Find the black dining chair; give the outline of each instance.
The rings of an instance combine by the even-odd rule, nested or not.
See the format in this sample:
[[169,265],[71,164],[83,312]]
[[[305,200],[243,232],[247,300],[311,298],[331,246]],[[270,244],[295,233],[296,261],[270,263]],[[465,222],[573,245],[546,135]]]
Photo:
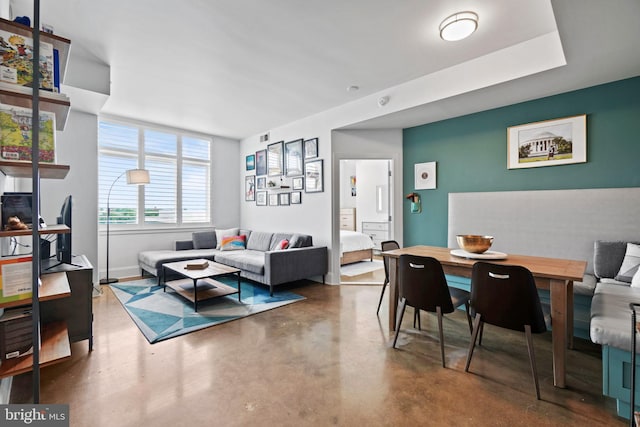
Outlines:
[[400,255],[399,260],[399,275],[398,280],[400,299],[400,305],[393,344],[395,349],[406,305],[413,306],[416,311],[423,310],[437,314],[441,352],[442,366],[445,367],[444,341],[442,322],[442,314],[451,313],[458,307],[464,304],[466,311],[469,328],[471,333],[472,324],[469,312],[469,292],[453,287],[448,286],[442,266],[439,261],[434,258],[409,255]]
[[[383,262],[385,277],[382,288],[377,309],[376,314],[378,315],[386,288],[389,283],[390,279],[389,264],[388,257],[383,257]],[[397,241],[390,240],[381,242],[381,248],[382,252],[394,250],[401,248]]]
[[525,333],[530,363],[537,399],[541,399],[532,337],[532,333],[543,333],[547,331],[546,322],[533,276],[529,270],[521,266],[495,264],[484,262],[477,262],[472,269],[470,306],[474,319],[472,336],[464,372],[468,372],[478,335],[482,336],[484,325],[488,324]]

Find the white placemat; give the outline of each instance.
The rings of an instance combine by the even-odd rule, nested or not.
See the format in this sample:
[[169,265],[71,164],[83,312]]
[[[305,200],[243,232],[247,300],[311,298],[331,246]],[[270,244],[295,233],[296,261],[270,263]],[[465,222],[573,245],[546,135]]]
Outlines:
[[501,252],[493,251],[487,251],[481,254],[468,252],[461,249],[453,249],[449,252],[455,256],[467,258],[472,259],[485,259],[494,260],[505,259],[507,258],[507,254]]

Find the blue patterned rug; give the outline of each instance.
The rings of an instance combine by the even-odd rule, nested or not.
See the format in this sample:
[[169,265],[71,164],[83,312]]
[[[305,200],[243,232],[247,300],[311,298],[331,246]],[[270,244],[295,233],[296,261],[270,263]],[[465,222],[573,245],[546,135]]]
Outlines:
[[[303,300],[305,297],[286,291],[278,291],[271,297],[267,286],[255,285],[243,279],[241,283],[241,304],[237,294],[200,301],[198,305],[198,312],[194,311],[193,304],[169,288],[163,293],[163,287],[157,285],[157,279],[152,278],[110,285],[113,292],[143,334],[151,344],[215,325],[227,322]],[[237,288],[237,279],[234,277],[217,279],[225,284]]]

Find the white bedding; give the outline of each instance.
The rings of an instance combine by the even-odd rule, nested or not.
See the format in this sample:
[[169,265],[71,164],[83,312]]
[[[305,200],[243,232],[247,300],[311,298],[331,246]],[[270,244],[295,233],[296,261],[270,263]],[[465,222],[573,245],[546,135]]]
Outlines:
[[345,230],[340,230],[340,257],[344,252],[348,252],[375,248],[370,236],[362,233],[353,231]]

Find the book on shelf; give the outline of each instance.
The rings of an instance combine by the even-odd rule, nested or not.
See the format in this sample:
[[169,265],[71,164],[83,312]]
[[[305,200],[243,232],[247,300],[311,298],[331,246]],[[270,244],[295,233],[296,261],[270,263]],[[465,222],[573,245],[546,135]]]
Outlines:
[[200,270],[205,269],[209,266],[209,262],[207,261],[203,261],[205,262],[190,262],[186,264],[185,269],[190,270]]
[[32,256],[14,256],[12,257],[4,257],[0,258],[0,303],[14,302],[24,300],[27,305],[32,297]]
[[[31,150],[32,144],[32,110],[30,109],[4,104],[0,104],[0,158],[5,160],[18,161],[32,161],[32,156]],[[39,155],[41,163],[55,163],[55,113],[44,111],[40,111],[39,130]]]
[[[32,64],[33,52],[33,40],[34,39],[0,29],[0,81],[6,82],[17,85],[33,87],[33,68]],[[54,75],[55,74],[53,44],[41,41],[39,59],[40,65],[39,88],[45,90],[50,91],[54,91]]]

